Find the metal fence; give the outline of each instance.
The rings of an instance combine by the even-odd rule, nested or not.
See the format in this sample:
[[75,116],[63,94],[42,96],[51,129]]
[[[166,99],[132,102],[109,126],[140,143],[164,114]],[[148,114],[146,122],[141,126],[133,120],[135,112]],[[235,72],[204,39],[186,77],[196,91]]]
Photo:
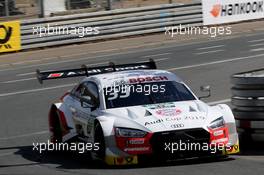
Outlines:
[[[85,13],[90,11],[85,11],[85,9],[89,10],[90,9],[95,9],[92,11],[100,11],[118,9],[141,7],[156,5],[174,3],[180,4],[183,3],[189,3],[200,0],[64,0],[65,4],[65,13],[52,14],[55,16],[80,13]],[[0,0],[0,15],[1,19],[0,20],[4,20],[3,17],[17,17],[18,19],[43,17],[43,4],[44,0]]]
[[[124,9],[119,9],[115,10],[81,14],[64,16],[52,17],[48,18],[27,20],[21,21],[22,49],[28,49],[42,47],[53,46],[91,41],[124,37],[161,32],[165,32],[165,27],[170,26],[184,25],[193,26],[202,26],[202,8],[201,3],[193,3],[184,5],[170,4]],[[98,27],[99,31],[96,35],[85,35],[81,37],[76,33],[67,34],[68,29],[82,29],[91,27]],[[40,30],[45,33],[40,37]],[[39,31],[34,32],[33,28]]]
[[195,1],[191,0],[111,0],[111,8],[113,9],[130,8],[139,7],[143,7],[153,5],[167,4],[176,3],[180,4],[185,3],[191,3]]

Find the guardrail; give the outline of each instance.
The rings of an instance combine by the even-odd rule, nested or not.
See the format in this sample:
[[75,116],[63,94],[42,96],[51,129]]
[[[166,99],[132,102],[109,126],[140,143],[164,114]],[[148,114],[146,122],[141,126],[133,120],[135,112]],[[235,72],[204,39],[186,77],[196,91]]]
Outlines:
[[233,112],[237,121],[237,127],[246,131],[249,133],[255,132],[257,130],[264,130],[264,69],[260,69],[258,70],[254,70],[249,72],[245,72],[232,75],[231,82],[234,85],[231,89],[232,94],[232,98],[231,102],[234,107]]
[[[200,26],[202,25],[202,7],[201,3],[194,3],[190,4],[181,5],[175,4],[169,4],[145,7],[126,9],[122,9],[109,11],[88,13],[84,14],[62,16],[60,17],[53,17],[38,19],[25,20],[21,21],[21,37],[22,49],[27,49],[52,46],[85,42],[90,41],[109,39],[126,37],[136,35],[149,34],[151,33],[164,32],[166,26],[175,26],[179,25]],[[73,34],[69,35],[65,34],[44,36],[40,37],[37,35],[33,34],[33,27],[40,26],[44,27],[48,25],[51,26],[78,27],[99,27],[101,32],[97,35],[92,35],[81,37],[77,34]]]

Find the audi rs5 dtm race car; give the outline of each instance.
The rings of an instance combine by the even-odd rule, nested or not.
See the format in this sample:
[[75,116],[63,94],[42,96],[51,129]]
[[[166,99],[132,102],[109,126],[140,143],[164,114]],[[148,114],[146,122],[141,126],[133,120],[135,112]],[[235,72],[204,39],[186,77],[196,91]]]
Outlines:
[[52,104],[49,114],[49,119],[50,139],[52,143],[69,143],[73,140],[79,143],[90,143],[95,147],[91,152],[92,158],[98,158],[105,161],[108,165],[115,165],[136,164],[147,157],[152,157],[167,161],[177,159],[199,157],[205,156],[226,155],[239,152],[238,134],[237,134],[235,122],[232,112],[228,106],[224,104],[220,104],[215,106],[210,106],[199,100],[183,81],[177,76],[170,72],[156,69],[155,61],[151,60],[146,62],[118,65],[111,63],[107,66],[93,67],[84,67],[77,69],[41,72],[37,69],[37,77],[41,84],[43,80],[83,76],[87,76],[69,92],[62,96],[60,102]]

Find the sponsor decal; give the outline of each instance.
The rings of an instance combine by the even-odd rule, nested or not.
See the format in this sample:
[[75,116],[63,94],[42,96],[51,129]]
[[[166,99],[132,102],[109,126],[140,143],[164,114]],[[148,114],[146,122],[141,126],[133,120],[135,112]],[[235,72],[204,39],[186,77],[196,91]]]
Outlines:
[[175,116],[180,114],[183,112],[179,109],[172,108],[168,109],[161,109],[156,111],[157,116],[158,115],[165,116]]
[[145,126],[150,125],[156,124],[164,122],[164,120],[162,119],[158,119],[158,120],[147,122],[145,122]]
[[143,106],[149,109],[156,109],[167,108],[171,108],[175,107],[174,103],[165,103],[161,104],[155,104],[145,105]]
[[173,118],[168,117],[170,118],[165,118],[165,121],[181,121],[183,119],[180,117],[171,117]]
[[105,161],[108,165],[125,165],[134,164],[138,164],[138,157],[136,156],[122,157],[106,156]]
[[64,73],[53,73],[49,75],[48,78],[55,78],[63,76]]
[[214,17],[218,17],[220,13],[221,7],[221,5],[219,4],[216,5],[215,4],[210,12]]
[[175,129],[178,128],[183,128],[184,126],[184,124],[174,124],[170,126]]
[[226,149],[226,153],[229,154],[233,154],[241,152],[240,151],[239,144],[237,141],[237,143],[231,146],[227,146]]
[[217,24],[218,24],[243,21],[244,20],[248,20],[264,18],[264,0],[232,0],[234,1],[226,0],[202,0],[203,12],[203,17],[204,25]]
[[162,123],[166,121],[167,122],[177,121],[188,120],[205,120],[205,117],[201,116],[180,116],[178,117],[168,117],[152,121],[146,122],[145,121],[145,126],[150,125]]
[[3,52],[9,52],[21,50],[21,44],[20,27],[20,22],[18,21],[13,21],[11,22],[6,22],[0,23],[0,53]]
[[122,67],[118,67],[114,68],[112,67],[108,67],[100,69],[96,69],[88,70],[88,74],[91,73],[91,74],[94,73],[98,73],[109,72],[113,72],[114,70],[117,71],[133,70],[142,69],[146,69],[150,67],[146,65],[141,64],[143,65],[132,66]]
[[152,77],[143,77],[135,78],[131,78],[127,81],[131,84],[137,83],[141,83],[152,82],[155,81],[153,82],[160,81],[164,81],[168,80],[168,77],[164,76],[154,76]]
[[263,3],[264,1],[252,1],[254,2],[249,1],[248,2],[242,3],[237,3],[223,4],[219,4],[213,5],[213,7],[211,11],[210,12],[214,17],[227,16],[237,15],[253,13],[263,13]]
[[205,117],[203,116],[184,116],[184,120],[205,120]]

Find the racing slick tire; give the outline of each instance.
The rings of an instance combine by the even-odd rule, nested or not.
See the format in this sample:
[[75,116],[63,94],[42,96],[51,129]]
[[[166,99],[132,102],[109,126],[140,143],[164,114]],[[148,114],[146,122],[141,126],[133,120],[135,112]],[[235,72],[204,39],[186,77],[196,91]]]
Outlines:
[[55,143],[56,142],[58,143],[62,142],[62,133],[60,121],[59,117],[59,113],[57,109],[55,107],[55,109],[53,108],[50,115],[49,119],[50,131],[52,134],[50,140]]
[[95,152],[98,158],[102,160],[106,159],[105,158],[105,152],[106,150],[105,145],[105,141],[103,131],[101,126],[99,122],[97,122],[95,123],[94,136],[94,143],[99,143],[99,149],[96,151]]
[[250,142],[251,144],[253,140],[252,135],[252,131],[249,129],[245,129],[243,130],[238,133],[239,135],[239,139],[242,144],[241,145],[246,148],[250,146]]

